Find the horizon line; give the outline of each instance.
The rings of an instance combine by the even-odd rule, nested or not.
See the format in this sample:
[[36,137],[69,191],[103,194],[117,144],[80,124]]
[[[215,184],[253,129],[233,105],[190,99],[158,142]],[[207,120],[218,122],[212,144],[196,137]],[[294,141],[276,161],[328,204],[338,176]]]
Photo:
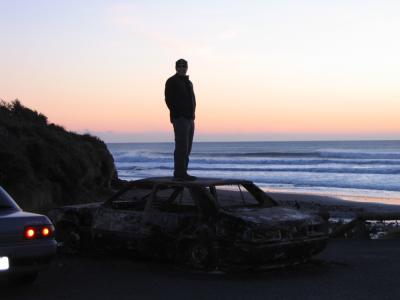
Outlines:
[[[396,141],[400,142],[400,139],[334,139],[330,140],[320,139],[313,140],[247,140],[215,141],[193,141],[193,143],[260,143],[269,142],[273,143],[288,142],[372,142],[376,141],[385,142]],[[173,144],[176,142],[172,141],[147,141],[139,142],[141,141],[129,142],[126,141],[122,142],[109,142],[103,141],[107,144],[142,144],[169,143]]]

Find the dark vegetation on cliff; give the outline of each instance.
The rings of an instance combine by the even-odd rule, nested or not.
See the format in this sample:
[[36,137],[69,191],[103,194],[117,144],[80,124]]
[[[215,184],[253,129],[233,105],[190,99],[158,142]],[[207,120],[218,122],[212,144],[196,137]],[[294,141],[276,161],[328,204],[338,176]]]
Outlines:
[[51,123],[49,124],[46,116],[23,106],[20,101],[16,100],[10,103],[0,101],[0,183],[15,199],[22,208],[27,210],[40,211],[56,206],[68,204],[95,201],[100,199],[111,192],[113,186],[119,183],[113,159],[104,142],[98,138],[87,134],[82,135],[67,131],[62,127]]

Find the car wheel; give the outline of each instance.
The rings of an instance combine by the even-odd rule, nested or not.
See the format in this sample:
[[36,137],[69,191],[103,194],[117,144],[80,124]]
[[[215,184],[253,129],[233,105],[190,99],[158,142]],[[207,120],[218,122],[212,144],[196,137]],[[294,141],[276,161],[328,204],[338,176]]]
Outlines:
[[213,248],[210,243],[199,241],[195,241],[187,244],[186,250],[184,254],[185,261],[188,266],[194,269],[208,271],[212,271],[216,269],[216,254]]
[[56,224],[56,239],[58,243],[60,248],[59,248],[61,253],[71,254],[75,254],[79,252],[80,248],[80,244],[81,242],[79,233],[78,228],[74,223],[67,221],[61,221]]
[[31,284],[37,279],[38,273],[39,272],[28,272],[30,273],[16,274],[9,275],[8,280],[11,284],[16,285],[27,285]]

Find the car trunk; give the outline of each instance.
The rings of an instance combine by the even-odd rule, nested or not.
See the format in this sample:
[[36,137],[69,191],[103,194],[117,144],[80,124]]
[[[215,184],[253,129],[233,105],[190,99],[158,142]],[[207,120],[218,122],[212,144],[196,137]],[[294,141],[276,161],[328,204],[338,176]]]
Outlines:
[[0,209],[0,245],[5,245],[9,244],[13,242],[24,241],[24,230],[26,226],[47,225],[51,225],[51,224],[46,217],[31,213],[21,211],[17,211],[13,209]]

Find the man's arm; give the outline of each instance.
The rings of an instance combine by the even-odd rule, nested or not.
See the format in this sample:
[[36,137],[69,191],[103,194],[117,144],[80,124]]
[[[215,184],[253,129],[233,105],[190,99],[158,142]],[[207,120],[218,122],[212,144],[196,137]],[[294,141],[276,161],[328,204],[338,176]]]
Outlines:
[[174,98],[172,84],[170,80],[167,80],[165,86],[165,100],[166,104],[170,111],[172,111],[174,108]]
[[169,109],[174,116],[180,115],[179,109],[179,105],[177,97],[176,84],[170,79],[166,81],[165,92],[165,101]]

